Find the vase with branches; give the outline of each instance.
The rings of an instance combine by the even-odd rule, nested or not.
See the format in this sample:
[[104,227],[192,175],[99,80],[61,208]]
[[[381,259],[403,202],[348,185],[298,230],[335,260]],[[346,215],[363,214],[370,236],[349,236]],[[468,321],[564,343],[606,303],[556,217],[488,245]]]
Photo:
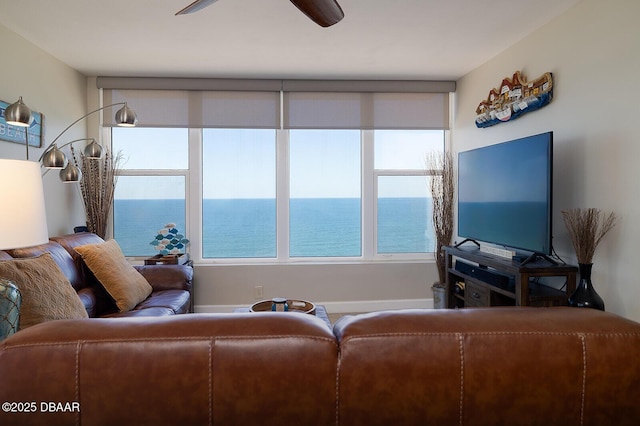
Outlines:
[[436,293],[436,289],[444,289],[446,280],[445,257],[442,248],[451,243],[454,225],[454,203],[455,181],[453,162],[453,158],[451,152],[432,152],[426,157],[427,173],[432,176],[429,182],[429,187],[432,197],[432,223],[434,228],[435,238],[435,258],[438,275],[438,282],[434,283],[434,305],[439,305],[443,307],[444,300],[437,300]]
[[574,208],[561,212],[577,257],[579,266],[580,280],[576,289],[569,299],[570,306],[589,307],[604,310],[604,302],[595,290],[591,281],[591,274],[595,252],[599,244],[604,237],[615,225],[617,221],[617,215],[612,212],[605,214],[596,208]]
[[105,149],[105,154],[100,158],[89,158],[80,153],[78,156],[71,145],[71,151],[74,163],[81,170],[82,178],[79,183],[84,208],[86,217],[86,224],[89,231],[95,233],[105,239],[108,224],[108,220],[113,204],[115,187],[117,182],[117,171],[121,158],[121,154],[114,155],[109,149]]

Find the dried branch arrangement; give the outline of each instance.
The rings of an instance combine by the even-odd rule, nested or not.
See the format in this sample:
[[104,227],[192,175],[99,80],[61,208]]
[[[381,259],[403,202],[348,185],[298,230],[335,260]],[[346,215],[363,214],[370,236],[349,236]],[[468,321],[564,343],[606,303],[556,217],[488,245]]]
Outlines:
[[74,163],[82,171],[82,178],[79,184],[86,216],[86,224],[90,232],[95,233],[105,239],[109,215],[111,211],[113,204],[115,186],[117,181],[117,171],[121,156],[120,154],[114,156],[109,150],[105,148],[105,153],[100,159],[92,159],[80,154],[78,159],[72,145],[71,150]]
[[617,221],[616,213],[611,212],[605,216],[598,208],[576,208],[574,209],[564,210],[561,212],[577,256],[578,263],[583,264],[591,264],[597,247],[602,239],[615,225]]
[[438,270],[439,282],[444,284],[445,278],[445,259],[442,251],[442,247],[450,244],[453,235],[454,221],[454,201],[455,183],[453,165],[453,155],[449,152],[434,152],[427,155],[426,161],[427,169],[427,173],[435,173],[430,180],[430,188],[433,206],[432,217],[436,240],[436,265]]

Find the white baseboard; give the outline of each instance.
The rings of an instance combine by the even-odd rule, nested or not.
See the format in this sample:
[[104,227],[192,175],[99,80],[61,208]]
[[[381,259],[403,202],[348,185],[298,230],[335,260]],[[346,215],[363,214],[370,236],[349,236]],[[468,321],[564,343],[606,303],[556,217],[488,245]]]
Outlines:
[[[370,312],[388,310],[413,309],[433,309],[433,298],[424,299],[404,299],[382,300],[344,301],[346,302],[315,302],[316,304],[325,306],[328,313],[349,313]],[[229,313],[238,308],[245,307],[248,305],[195,305],[195,313]]]

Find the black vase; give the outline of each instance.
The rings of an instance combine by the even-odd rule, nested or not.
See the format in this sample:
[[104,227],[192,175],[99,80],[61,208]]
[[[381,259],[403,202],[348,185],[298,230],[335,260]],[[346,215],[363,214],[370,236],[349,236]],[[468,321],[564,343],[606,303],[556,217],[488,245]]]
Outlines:
[[568,301],[570,306],[577,307],[581,307],[598,309],[604,311],[605,307],[603,300],[594,289],[591,279],[591,273],[593,264],[579,264],[580,280],[575,291],[570,297]]

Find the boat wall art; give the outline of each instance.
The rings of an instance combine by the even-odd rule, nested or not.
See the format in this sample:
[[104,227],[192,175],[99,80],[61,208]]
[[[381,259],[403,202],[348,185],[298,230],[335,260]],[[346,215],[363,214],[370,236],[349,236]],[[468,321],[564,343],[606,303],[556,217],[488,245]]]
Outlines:
[[475,123],[478,128],[484,128],[516,119],[526,113],[540,109],[551,102],[553,95],[553,86],[552,75],[549,71],[531,82],[527,81],[520,71],[516,71],[511,78],[504,78],[499,88],[493,88],[489,93],[488,97],[479,104],[476,110],[476,118]]

